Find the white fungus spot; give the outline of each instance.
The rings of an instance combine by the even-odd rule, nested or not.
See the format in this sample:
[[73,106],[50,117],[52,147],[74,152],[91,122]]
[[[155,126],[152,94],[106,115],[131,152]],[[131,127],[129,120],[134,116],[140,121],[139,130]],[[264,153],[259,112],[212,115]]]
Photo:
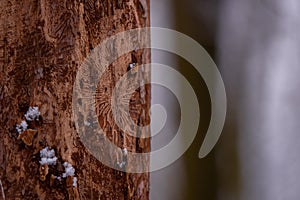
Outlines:
[[19,134],[27,129],[28,125],[26,121],[24,120],[22,120],[21,123],[16,126],[16,130],[17,130]]
[[77,187],[77,177],[73,177],[73,187]]
[[65,178],[68,176],[74,176],[75,172],[75,170],[71,164],[67,162],[64,162],[63,166],[65,167],[65,173],[63,173],[62,177]]
[[127,155],[128,152],[126,148],[124,148],[123,151],[124,155]]
[[40,151],[40,153],[41,161],[39,161],[41,165],[46,165],[44,164],[51,165],[56,165],[57,157],[55,156],[55,152],[52,148],[50,151],[48,147],[46,147]]
[[39,79],[43,77],[43,68],[39,67],[35,72],[35,73],[37,77],[37,79]]
[[29,121],[38,120],[40,115],[40,113],[38,109],[38,107],[29,107],[29,108],[26,114],[24,115],[27,121]]
[[123,154],[124,158],[123,156],[123,161],[121,162],[117,162],[117,165],[121,168],[125,167],[126,165],[126,159],[127,161],[126,157],[128,152],[126,148],[123,148],[122,150]]
[[136,64],[137,63],[130,63],[129,65],[130,69],[134,68]]
[[90,123],[87,121],[86,121],[83,123],[87,126],[90,126],[92,124]]
[[121,168],[123,168],[126,164],[126,162],[124,161],[120,162],[117,162],[118,166]]

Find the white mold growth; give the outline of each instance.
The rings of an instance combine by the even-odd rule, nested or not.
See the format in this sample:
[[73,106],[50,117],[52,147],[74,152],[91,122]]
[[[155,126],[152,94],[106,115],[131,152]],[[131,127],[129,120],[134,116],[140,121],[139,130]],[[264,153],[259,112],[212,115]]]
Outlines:
[[70,163],[66,162],[65,161],[63,165],[65,168],[65,173],[62,174],[63,179],[64,178],[69,177],[67,176],[73,177],[73,187],[77,187],[77,177],[74,177],[75,173],[75,169],[74,168]]
[[130,63],[129,66],[130,69],[134,68],[136,65],[136,63]]
[[127,150],[125,147],[123,150],[122,150],[124,155],[127,156],[128,151]]
[[73,187],[77,187],[77,177],[73,177]]
[[62,177],[65,178],[68,176],[74,176],[75,172],[75,170],[71,164],[67,162],[64,162],[63,166],[65,167],[65,173],[63,173]]
[[28,125],[26,121],[24,120],[22,120],[21,123],[16,126],[16,130],[17,130],[19,134],[24,131],[27,130]]
[[39,67],[36,71],[35,69],[35,73],[37,77],[37,79],[41,79],[43,76],[43,68]]
[[40,151],[40,155],[41,159],[40,164],[43,165],[47,164],[48,165],[56,165],[57,157],[56,158],[54,149],[49,150],[49,149],[50,148],[46,147]]
[[24,115],[27,121],[31,121],[36,120],[38,121],[39,119],[40,113],[38,109],[38,107],[29,107],[29,108],[26,114]]

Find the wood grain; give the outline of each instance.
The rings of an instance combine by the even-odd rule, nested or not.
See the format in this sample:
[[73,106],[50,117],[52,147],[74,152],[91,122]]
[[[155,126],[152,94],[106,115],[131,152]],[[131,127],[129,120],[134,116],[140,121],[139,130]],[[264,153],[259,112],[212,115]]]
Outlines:
[[[73,1],[67,0],[39,1],[35,0],[25,1],[10,0],[0,2],[1,13],[0,18],[0,98],[1,102],[0,119],[0,176],[6,199],[134,199],[149,199],[149,174],[128,174],[106,167],[87,152],[80,140],[71,119],[72,111],[72,95],[73,85],[77,70],[90,51],[102,41],[115,33],[139,27],[149,26],[149,0],[89,0]],[[126,146],[131,152],[150,152],[150,139],[141,140],[127,135],[118,129],[110,116],[106,114],[107,110],[100,108],[99,123],[110,128],[106,135],[117,145],[121,147]],[[150,50],[141,50],[136,52],[131,52],[121,57],[112,64],[107,72],[106,79],[98,85],[99,91],[107,90],[111,91],[115,83],[127,70],[128,65],[134,57],[138,63],[150,63]],[[20,123],[29,106],[38,106],[41,113],[41,120],[29,123],[29,128],[37,130],[32,146],[28,146],[18,139],[18,134],[15,129],[16,124]],[[39,167],[39,151],[46,146],[54,148],[58,159],[56,166],[49,166],[49,171],[44,182],[40,180]],[[78,187],[73,190],[66,186],[65,180],[61,181],[55,180],[52,176],[61,174],[64,170],[62,165],[64,161],[70,162],[76,170],[75,174],[78,179]],[[148,110],[150,105],[150,87],[146,86],[146,94],[141,101],[139,89],[133,94],[133,107],[140,105],[142,110]],[[149,117],[133,110],[132,119],[145,123],[149,123]],[[109,99],[111,94],[107,92],[100,94],[100,98]],[[150,73],[144,73],[145,78],[150,78]]]

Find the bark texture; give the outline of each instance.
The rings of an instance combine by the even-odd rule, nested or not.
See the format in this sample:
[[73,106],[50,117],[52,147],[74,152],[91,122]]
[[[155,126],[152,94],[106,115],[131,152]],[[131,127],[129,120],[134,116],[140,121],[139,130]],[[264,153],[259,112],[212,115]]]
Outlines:
[[[148,199],[149,191],[149,173],[129,174],[106,167],[92,156],[81,143],[71,118],[73,85],[77,70],[88,53],[103,40],[118,32],[135,28],[149,26],[149,0],[93,0],[70,1],[66,0],[40,1],[33,0],[27,1],[0,1],[0,90],[1,107],[0,114],[0,177],[6,199]],[[123,55],[110,66],[99,86],[99,96],[107,95],[104,99],[109,107],[110,92],[114,86],[115,82],[127,71],[128,64],[134,62],[140,64],[150,62],[150,50],[140,50]],[[100,125],[107,130],[107,137],[119,147],[126,147],[129,151],[138,152],[150,152],[150,139],[143,140],[128,136],[117,127],[107,111],[102,106],[98,106],[100,114],[99,121]],[[28,123],[29,128],[37,130],[32,140],[32,146],[26,145],[22,140],[18,140],[18,134],[15,128],[22,120],[29,106],[38,106],[41,113],[41,120]],[[144,114],[150,107],[150,87],[144,87],[146,95],[140,95],[140,89],[133,93],[131,103],[132,107],[131,116],[135,122],[145,124],[149,123],[149,117]],[[39,151],[46,146],[53,148],[58,158],[57,165],[51,166],[44,182],[40,176]],[[63,161],[71,163],[75,169],[75,175],[78,179],[78,187],[72,187],[65,178],[61,181],[54,179],[53,175],[57,176],[64,172]],[[151,76],[148,72],[138,72],[147,79]]]

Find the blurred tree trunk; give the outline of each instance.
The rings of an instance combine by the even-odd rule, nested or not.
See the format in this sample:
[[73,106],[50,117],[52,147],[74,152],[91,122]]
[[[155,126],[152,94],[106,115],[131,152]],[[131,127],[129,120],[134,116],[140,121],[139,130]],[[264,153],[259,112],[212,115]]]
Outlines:
[[[222,190],[219,195],[225,200],[232,200],[241,199],[245,200],[258,199],[270,200],[277,199],[298,199],[300,195],[299,185],[300,175],[299,170],[300,166],[299,157],[300,146],[299,123],[300,112],[299,107],[300,98],[299,91],[300,85],[299,76],[300,70],[299,65],[300,61],[299,56],[300,31],[299,26],[300,21],[299,15],[300,1],[294,1],[249,1],[230,0],[222,1],[219,11],[220,13],[218,55],[222,68],[224,81],[227,86],[228,108],[228,125],[236,128],[227,129],[224,134],[228,141],[223,147],[223,151],[220,156],[223,163],[231,163],[224,165],[228,169],[223,171]],[[232,150],[232,134],[234,130],[237,140],[236,147],[238,165],[233,166],[230,160],[230,150]],[[233,179],[237,179],[236,184],[229,184]]]
[[[202,144],[210,121],[211,113],[211,109],[210,96],[208,92],[207,87],[203,79],[193,68],[190,64],[183,59],[178,58],[178,66],[180,66],[180,71],[192,84],[196,92],[201,112],[201,119],[197,135],[194,141],[183,157],[186,167],[186,177],[185,194],[183,199],[195,200],[204,199],[214,200],[217,199],[218,187],[215,151],[218,147],[218,145],[203,159],[199,159],[197,155]],[[216,29],[218,12],[217,10],[218,0],[209,1],[201,0],[188,0],[186,1],[174,0],[175,10],[176,30],[188,35],[197,41],[210,55],[214,59],[216,49],[215,42]],[[182,9],[184,7],[187,9]]]
[[[75,1],[62,0],[46,1],[0,1],[1,12],[0,19],[0,97],[1,101],[0,122],[0,185],[1,199],[5,195],[6,199],[148,199],[149,191],[149,174],[127,174],[107,167],[91,156],[80,141],[74,125],[71,120],[72,110],[72,99],[73,85],[78,67],[91,50],[97,46],[101,41],[118,32],[135,28],[149,26],[149,0],[127,0]],[[29,123],[29,127],[37,130],[32,146],[28,146],[18,139],[18,134],[15,128],[22,120],[29,106],[38,106],[41,113],[41,119],[37,122]],[[151,61],[148,49],[124,55],[115,62],[108,72],[112,78],[108,84],[112,89],[120,73],[126,71],[129,62],[143,63]],[[137,139],[123,136],[123,134],[112,121],[108,121],[113,142],[134,152],[150,152],[150,140],[141,141]],[[57,165],[49,167],[49,172],[45,181],[41,181],[39,175],[39,151],[47,145],[54,149],[58,158]],[[70,162],[76,170],[75,175],[78,179],[78,186],[70,190],[67,186],[65,180],[59,181],[51,179],[51,174],[55,175],[64,171],[62,164],[65,161]],[[148,109],[150,105],[150,88],[146,88],[146,104],[143,108]],[[143,121],[143,116],[135,116]],[[143,76],[150,76],[147,72]]]

